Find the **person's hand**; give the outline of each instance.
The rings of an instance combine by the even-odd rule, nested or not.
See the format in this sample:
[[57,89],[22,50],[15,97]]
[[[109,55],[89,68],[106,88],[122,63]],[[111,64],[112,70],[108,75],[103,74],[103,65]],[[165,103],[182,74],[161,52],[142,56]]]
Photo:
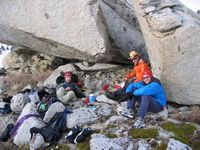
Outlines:
[[129,78],[126,78],[122,79],[126,82],[128,79]]
[[126,95],[128,99],[132,99],[134,95],[133,94],[132,92],[128,92],[127,94],[126,92]]
[[70,91],[71,89],[72,88],[69,87],[65,88],[65,91]]

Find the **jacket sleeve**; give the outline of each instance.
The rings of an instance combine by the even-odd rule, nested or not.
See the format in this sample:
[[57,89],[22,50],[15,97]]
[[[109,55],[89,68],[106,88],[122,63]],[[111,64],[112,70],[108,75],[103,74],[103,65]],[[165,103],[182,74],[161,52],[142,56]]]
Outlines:
[[153,82],[154,83],[151,83],[138,89],[134,91],[134,95],[138,96],[147,95],[154,95],[158,94],[161,90],[161,86],[157,83]]
[[134,82],[136,83],[131,83],[126,89],[126,93],[130,92],[134,92],[134,90],[142,87],[142,85],[143,87],[142,82]]
[[133,67],[132,71],[126,74],[126,78],[129,79],[135,77],[135,72]]
[[74,84],[75,88],[75,91],[74,89],[75,94],[78,98],[82,98],[86,97],[82,91],[75,85]]

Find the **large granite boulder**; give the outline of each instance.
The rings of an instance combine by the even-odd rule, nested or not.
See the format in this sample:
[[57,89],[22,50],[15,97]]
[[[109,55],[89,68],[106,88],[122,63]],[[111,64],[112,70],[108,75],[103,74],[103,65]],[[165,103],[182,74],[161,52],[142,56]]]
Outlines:
[[61,0],[55,0],[45,1],[41,0],[31,1],[25,1],[21,0],[17,1],[12,1],[2,0],[0,8],[0,18],[1,22],[0,27],[0,41],[33,50],[65,58],[73,58],[93,62],[93,61],[106,62],[110,61],[121,62],[126,62],[125,57],[131,49],[144,50],[145,44],[136,18],[130,1],[116,0],[67,0],[69,1]]
[[[74,73],[77,74],[77,71],[84,71],[89,72],[102,70],[103,71],[109,70],[116,69],[120,67],[119,65],[110,64],[102,63],[97,63],[90,67],[83,66],[82,63],[68,63],[70,64],[63,65],[59,67],[45,80],[43,85],[47,87],[50,86],[54,87],[55,85],[56,87],[56,82],[57,76],[58,78],[61,74],[61,72],[65,72],[69,71]],[[85,85],[87,81],[87,80],[86,78],[85,81]],[[89,81],[90,83],[91,81],[88,77]],[[85,86],[88,88],[86,85]]]
[[69,114],[68,113],[67,120],[67,127],[70,128],[71,128],[76,125],[81,126],[88,125],[94,123],[98,120],[98,118],[94,111],[92,109],[88,108],[84,108],[82,109],[77,109],[73,110],[73,113]]
[[199,68],[200,56],[200,16],[187,8],[181,4],[178,0],[143,0],[141,1],[133,0],[133,5],[141,27],[150,59],[153,72],[155,76],[160,78],[164,85],[166,89],[169,100],[181,104],[186,104],[191,105],[196,104],[200,104],[199,86],[200,82],[200,72]]

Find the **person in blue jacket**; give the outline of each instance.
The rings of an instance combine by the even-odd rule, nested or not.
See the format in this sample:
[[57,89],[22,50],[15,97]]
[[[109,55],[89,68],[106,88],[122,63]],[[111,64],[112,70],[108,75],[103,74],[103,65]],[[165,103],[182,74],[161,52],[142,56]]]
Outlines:
[[166,108],[166,96],[165,91],[163,87],[158,79],[153,77],[152,73],[150,70],[146,70],[143,74],[143,81],[130,84],[127,88],[126,91],[127,96],[129,100],[129,102],[128,107],[132,107],[132,109],[134,109],[136,100],[140,104],[139,108],[138,117],[137,121],[133,124],[133,127],[136,128],[140,128],[146,125],[144,123],[144,118],[147,112],[151,112],[156,113],[160,112],[164,109],[162,108]]

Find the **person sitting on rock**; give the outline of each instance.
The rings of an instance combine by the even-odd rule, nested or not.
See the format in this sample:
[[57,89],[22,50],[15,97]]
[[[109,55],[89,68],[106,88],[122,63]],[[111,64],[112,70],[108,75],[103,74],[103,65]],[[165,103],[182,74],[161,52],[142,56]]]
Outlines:
[[125,83],[126,82],[125,86],[121,89],[117,90],[116,91],[112,93],[108,92],[106,93],[108,98],[116,100],[120,102],[121,101],[122,101],[126,100],[125,91],[127,87],[130,83],[142,81],[143,74],[145,70],[150,70],[150,69],[147,63],[145,63],[140,54],[133,50],[133,51],[130,52],[130,57],[129,59],[133,62],[134,66],[132,70],[132,71],[127,74],[126,75],[124,79]]
[[134,66],[131,72],[128,73],[124,79],[126,81],[130,79],[134,80],[134,82],[142,81],[143,74],[145,70],[150,70],[150,69],[147,63],[146,64],[142,58],[141,58],[140,54],[135,51],[131,51],[130,53],[130,57],[129,59],[133,62]]
[[71,82],[72,76],[72,72],[65,72],[64,74],[65,82],[59,85],[58,86],[56,89],[56,93],[59,100],[65,104],[66,104],[70,101],[74,101],[78,98],[76,97],[85,97],[85,96],[80,90],[77,86],[76,84]]
[[145,70],[143,74],[143,81],[139,82],[136,82],[129,85],[126,90],[126,94],[129,99],[128,106],[129,109],[135,110],[135,102],[138,101],[139,103],[139,107],[138,118],[136,122],[133,125],[134,128],[140,128],[144,126],[144,119],[147,112],[151,112],[156,113],[160,112],[164,109],[166,109],[166,96],[165,91],[163,87],[158,79],[153,77],[152,72],[149,70]]

